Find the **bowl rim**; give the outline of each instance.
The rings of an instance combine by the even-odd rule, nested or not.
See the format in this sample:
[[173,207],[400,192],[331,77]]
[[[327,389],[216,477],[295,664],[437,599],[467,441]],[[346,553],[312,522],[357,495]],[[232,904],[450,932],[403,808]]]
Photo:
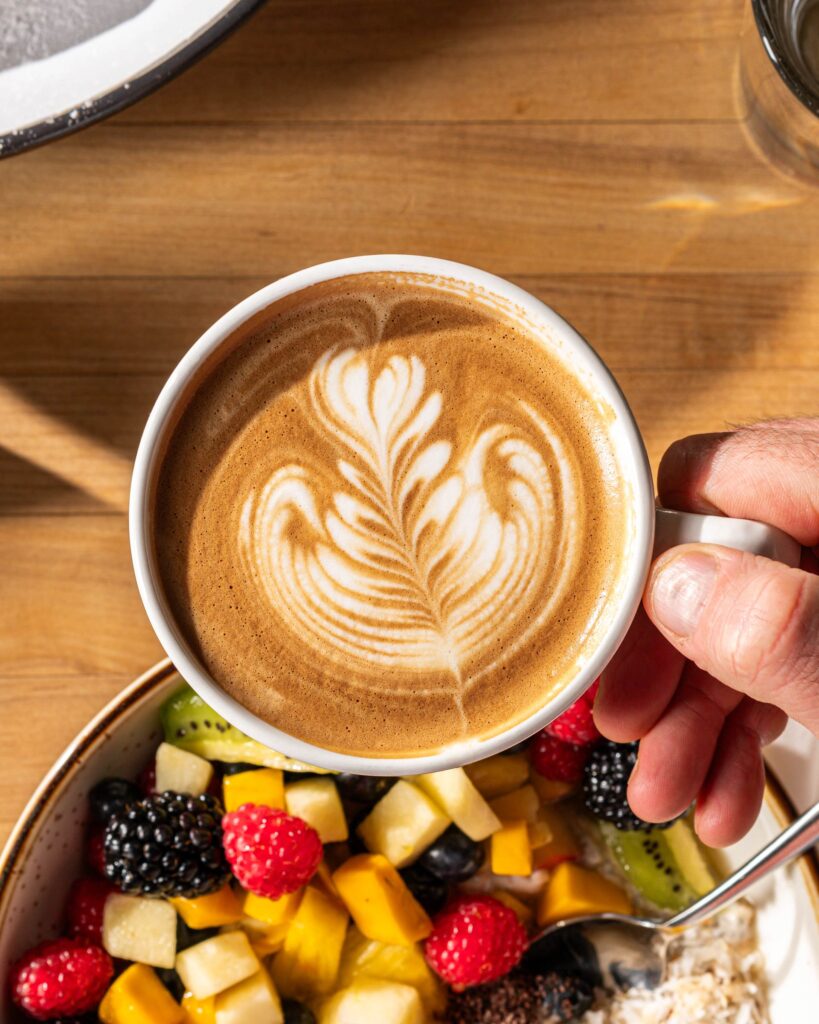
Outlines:
[[[4,919],[14,881],[38,827],[45,819],[65,780],[77,762],[103,735],[111,730],[122,716],[137,704],[149,698],[178,671],[169,658],[157,663],[138,677],[118,694],[80,730],[41,780],[13,827],[0,856],[0,924]],[[798,815],[781,781],[766,763],[765,801],[781,828],[787,827]],[[819,860],[814,852],[807,852],[797,860],[816,918],[819,923]]]

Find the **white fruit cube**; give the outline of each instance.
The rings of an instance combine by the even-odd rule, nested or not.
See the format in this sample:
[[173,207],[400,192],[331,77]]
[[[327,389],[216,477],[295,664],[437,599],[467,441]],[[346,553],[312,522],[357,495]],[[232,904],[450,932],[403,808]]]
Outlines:
[[501,827],[501,822],[469,778],[463,768],[456,768],[417,776],[413,781],[443,809],[461,831],[475,841],[480,841],[486,838]]
[[238,930],[212,937],[177,954],[175,965],[176,970],[186,988],[198,999],[206,999],[235,985],[261,970],[261,965],[251,946],[249,939],[243,932]]
[[157,750],[155,765],[156,776],[155,783],[155,792],[162,793],[168,790],[193,796],[199,796],[207,791],[213,776],[213,767],[207,760],[192,753],[183,750],[171,744],[162,742]]
[[105,902],[103,918],[103,946],[112,957],[161,968],[173,968],[176,957],[177,914],[167,901],[113,893]]
[[319,1012],[318,1024],[424,1024],[425,1016],[417,989],[401,983],[367,978],[360,978],[347,988],[340,990],[324,1003]]
[[423,792],[416,786],[400,779],[374,807],[358,828],[359,834],[370,851],[384,855],[395,867],[400,868],[411,863],[447,829],[451,819]]
[[285,800],[287,812],[302,819],[314,828],[318,833],[322,843],[345,841],[348,837],[348,827],[342,804],[334,780],[326,778],[311,778],[291,783],[285,786]]
[[216,996],[214,1010],[215,1024],[273,1024],[283,1024],[284,1018],[279,996],[267,971],[262,970]]

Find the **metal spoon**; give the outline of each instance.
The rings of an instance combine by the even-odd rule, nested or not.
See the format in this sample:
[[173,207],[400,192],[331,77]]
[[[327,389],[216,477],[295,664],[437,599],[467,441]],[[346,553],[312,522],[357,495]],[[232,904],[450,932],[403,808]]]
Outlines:
[[819,803],[817,803],[722,883],[683,911],[664,921],[609,913],[564,920],[552,924],[532,940],[523,965],[532,968],[548,964],[551,969],[582,975],[594,985],[624,989],[634,987],[655,988],[666,976],[668,946],[671,940],[685,928],[705,920],[740,897],[750,886],[776,869],[790,862],[819,841]]

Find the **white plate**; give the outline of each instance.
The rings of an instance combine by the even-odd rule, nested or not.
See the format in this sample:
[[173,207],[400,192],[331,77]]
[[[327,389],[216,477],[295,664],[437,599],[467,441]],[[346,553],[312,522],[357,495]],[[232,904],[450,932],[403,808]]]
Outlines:
[[[162,662],[128,687],[80,733],[39,786],[14,830],[0,859],[0,992],[0,1019],[8,1024],[23,1020],[13,1015],[7,1001],[8,964],[33,944],[58,934],[66,895],[72,879],[81,873],[88,790],[100,779],[111,774],[134,778],[150,758],[161,737],[158,715],[160,704],[182,681],[169,662]],[[761,943],[766,960],[774,1024],[801,1024],[816,1017],[809,1007],[815,1004],[819,959],[819,885],[814,864],[804,859],[752,889],[752,897],[758,909]],[[730,866],[738,866],[781,830],[793,815],[787,799],[774,779],[769,780],[765,806],[751,833],[739,844],[725,851]]]

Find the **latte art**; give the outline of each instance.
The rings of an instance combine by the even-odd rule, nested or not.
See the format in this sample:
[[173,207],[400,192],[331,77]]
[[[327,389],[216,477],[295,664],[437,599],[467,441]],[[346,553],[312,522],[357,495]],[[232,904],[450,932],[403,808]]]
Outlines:
[[383,273],[330,281],[278,302],[237,334],[198,376],[166,444],[154,495],[153,533],[162,585],[171,613],[192,654],[232,697],[287,733],[326,748],[367,756],[410,756],[497,732],[529,715],[570,680],[610,620],[628,551],[629,511],[604,412],[540,338],[495,308],[428,278]]
[[[292,463],[276,468],[266,485],[249,495],[242,508],[240,542],[249,576],[263,589],[273,615],[319,654],[333,652],[359,674],[381,676],[383,669],[398,668],[422,674],[441,670],[451,675],[455,702],[460,706],[464,689],[516,653],[551,615],[578,556],[572,517],[566,514],[576,503],[568,452],[560,438],[536,412],[515,396],[508,397],[510,419],[488,423],[458,451],[452,440],[432,438],[445,398],[429,388],[425,366],[419,356],[393,356],[374,376],[367,353],[349,349],[324,353],[309,376],[310,408],[318,428],[341,452],[334,468]],[[506,499],[496,508],[486,478],[493,471]],[[548,578],[552,583],[547,599],[538,601]],[[510,608],[528,623],[522,631]],[[294,519],[304,528],[292,531]]]

